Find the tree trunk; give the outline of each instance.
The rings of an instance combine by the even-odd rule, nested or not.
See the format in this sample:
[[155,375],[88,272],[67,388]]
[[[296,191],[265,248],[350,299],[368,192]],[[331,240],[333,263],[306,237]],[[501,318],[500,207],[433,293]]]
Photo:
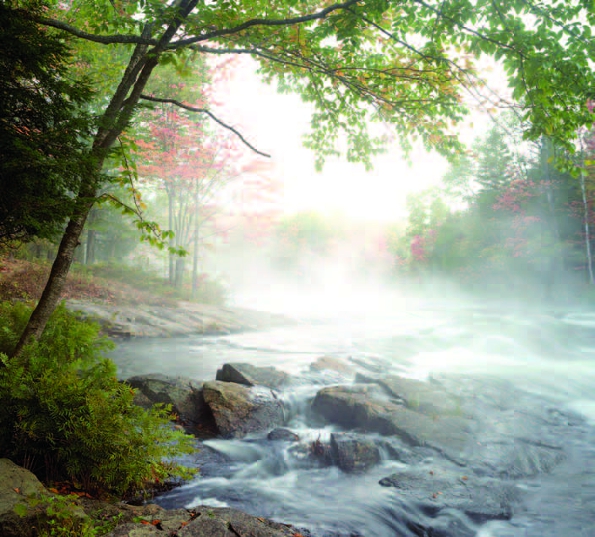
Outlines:
[[198,275],[199,241],[199,199],[198,188],[195,189],[194,212],[193,216],[194,218],[193,251],[192,278],[191,298],[194,300],[198,297],[198,283],[197,279]]
[[175,280],[174,282],[175,288],[180,289],[182,286],[185,269],[185,259],[178,256],[175,261]]
[[[168,197],[168,219],[169,229],[172,230],[174,226],[174,205],[173,194],[168,189],[167,193]],[[175,286],[175,256],[171,251],[169,254],[169,283],[171,286]],[[169,242],[169,246],[173,248],[174,246],[174,238],[170,238]]]
[[585,180],[584,175],[581,174],[581,185],[584,214],[585,245],[588,269],[589,280],[589,284],[593,285],[595,282],[593,270],[593,263],[590,240],[590,236],[589,215],[586,193]]
[[86,257],[85,259],[86,265],[90,265],[94,264],[95,260],[95,247],[96,231],[89,229],[87,233],[86,253]]
[[12,355],[14,357],[19,355],[27,344],[40,337],[44,330],[49,318],[59,303],[74,256],[75,250],[79,243],[79,239],[84,228],[85,221],[92,206],[93,202],[87,202],[69,222],[63,236],[47,282],[38,304],[31,316]]

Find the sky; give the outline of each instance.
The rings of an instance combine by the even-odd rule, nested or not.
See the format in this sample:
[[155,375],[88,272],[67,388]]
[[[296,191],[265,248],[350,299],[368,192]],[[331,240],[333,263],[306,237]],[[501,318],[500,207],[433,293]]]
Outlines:
[[250,61],[246,61],[235,73],[222,97],[219,109],[220,118],[238,128],[247,139],[261,151],[271,154],[276,173],[284,183],[283,210],[289,213],[307,210],[314,210],[326,213],[340,213],[355,219],[382,221],[397,221],[406,217],[406,197],[408,193],[422,190],[439,184],[448,167],[446,160],[435,153],[428,153],[421,146],[413,150],[410,164],[403,158],[396,144],[384,154],[376,157],[373,170],[367,173],[361,164],[348,163],[345,159],[333,159],[328,161],[322,172],[315,171],[313,153],[302,146],[302,136],[308,131],[310,108],[296,95],[278,94],[275,88],[261,82]]

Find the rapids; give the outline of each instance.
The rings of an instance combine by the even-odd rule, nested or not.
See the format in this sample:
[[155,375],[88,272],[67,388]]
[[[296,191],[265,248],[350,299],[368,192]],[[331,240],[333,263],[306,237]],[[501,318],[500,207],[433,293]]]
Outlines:
[[[318,356],[329,355],[351,361],[365,370],[387,372],[413,378],[496,379],[528,394],[526,400],[535,407],[555,408],[563,419],[573,423],[556,439],[568,458],[551,472],[517,480],[523,495],[510,520],[474,520],[452,508],[430,513],[400,498],[393,488],[379,487],[379,480],[405,465],[384,452],[381,463],[362,475],[343,474],[337,467],[315,464],[289,444],[266,441],[266,433],[237,440],[205,440],[195,462],[202,470],[198,478],[155,499],[164,507],[190,507],[202,504],[236,507],[250,513],[293,524],[315,535],[387,537],[472,537],[587,537],[595,534],[595,312],[514,307],[495,304],[478,306],[469,301],[455,307],[428,301],[390,303],[388,299],[377,294],[370,299],[375,307],[384,300],[383,313],[371,314],[372,308],[339,308],[332,312],[318,309],[315,316],[306,314],[308,300],[302,297],[305,306],[294,326],[218,337],[197,337],[153,340],[139,339],[121,343],[113,356],[122,378],[145,373],[160,373],[212,380],[218,368],[226,362],[242,362],[281,369],[301,379],[282,393],[288,412],[286,426],[307,442],[327,439],[339,427],[318,423],[311,415],[308,404],[319,388],[339,381],[332,373],[322,377],[309,374],[308,367]],[[257,306],[275,309],[270,303]]]

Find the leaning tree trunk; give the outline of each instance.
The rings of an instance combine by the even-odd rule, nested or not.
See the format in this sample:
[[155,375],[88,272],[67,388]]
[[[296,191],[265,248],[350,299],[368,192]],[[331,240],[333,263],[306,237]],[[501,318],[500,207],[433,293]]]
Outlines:
[[61,241],[46,284],[44,290],[37,306],[34,310],[11,356],[18,356],[26,345],[41,336],[50,317],[60,301],[70,267],[74,258],[75,250],[79,243],[79,239],[83,231],[86,219],[95,201],[93,197],[92,201],[87,201],[78,208],[77,213],[70,219]]
[[[154,69],[158,64],[160,56],[167,47],[183,22],[198,3],[198,0],[179,0],[175,3],[178,10],[177,16],[170,22],[158,41],[152,48],[145,44],[138,44],[134,50],[121,80],[101,119],[99,130],[95,136],[91,153],[95,160],[91,174],[82,185],[77,197],[79,202],[72,215],[63,236],[47,282],[39,302],[31,316],[12,355],[17,357],[26,345],[41,336],[50,317],[57,306],[61,297],[69,270],[87,218],[95,202],[97,182],[109,149],[129,124],[144,89]],[[148,24],[142,29],[141,38],[149,39],[152,35],[153,25]]]

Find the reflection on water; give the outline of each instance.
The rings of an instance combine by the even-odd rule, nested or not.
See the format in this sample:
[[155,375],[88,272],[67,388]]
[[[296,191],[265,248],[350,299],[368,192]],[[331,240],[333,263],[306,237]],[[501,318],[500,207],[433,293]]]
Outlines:
[[[345,300],[342,314],[326,315],[320,309],[311,323],[305,317],[307,303],[303,305],[301,325],[229,336],[163,340],[135,340],[121,344],[113,356],[123,377],[150,372],[184,375],[201,379],[213,379],[217,368],[226,362],[248,362],[255,365],[273,366],[299,376],[313,360],[325,354],[348,359],[383,372],[424,379],[446,375],[500,378],[560,409],[583,416],[587,422],[573,429],[573,434],[560,439],[569,459],[548,475],[522,480],[526,500],[510,521],[475,522],[453,509],[431,514],[400,500],[393,490],[380,487],[377,482],[404,463],[387,458],[364,475],[346,475],[334,467],[315,467],[288,446],[265,441],[264,435],[233,441],[213,440],[205,443],[204,451],[209,453],[210,461],[203,460],[202,475],[194,481],[159,498],[164,506],[227,505],[315,530],[320,534],[382,536],[421,536],[430,517],[434,535],[458,537],[554,537],[595,535],[595,328],[595,314],[584,312],[517,312],[496,308],[466,306],[457,309],[426,303],[404,304],[376,295],[371,300],[375,306],[382,303],[380,315],[346,307],[354,302]],[[303,416],[317,387],[302,383],[299,387],[282,394],[295,410],[289,426],[307,442],[318,438],[327,439],[333,427],[314,428]]]

